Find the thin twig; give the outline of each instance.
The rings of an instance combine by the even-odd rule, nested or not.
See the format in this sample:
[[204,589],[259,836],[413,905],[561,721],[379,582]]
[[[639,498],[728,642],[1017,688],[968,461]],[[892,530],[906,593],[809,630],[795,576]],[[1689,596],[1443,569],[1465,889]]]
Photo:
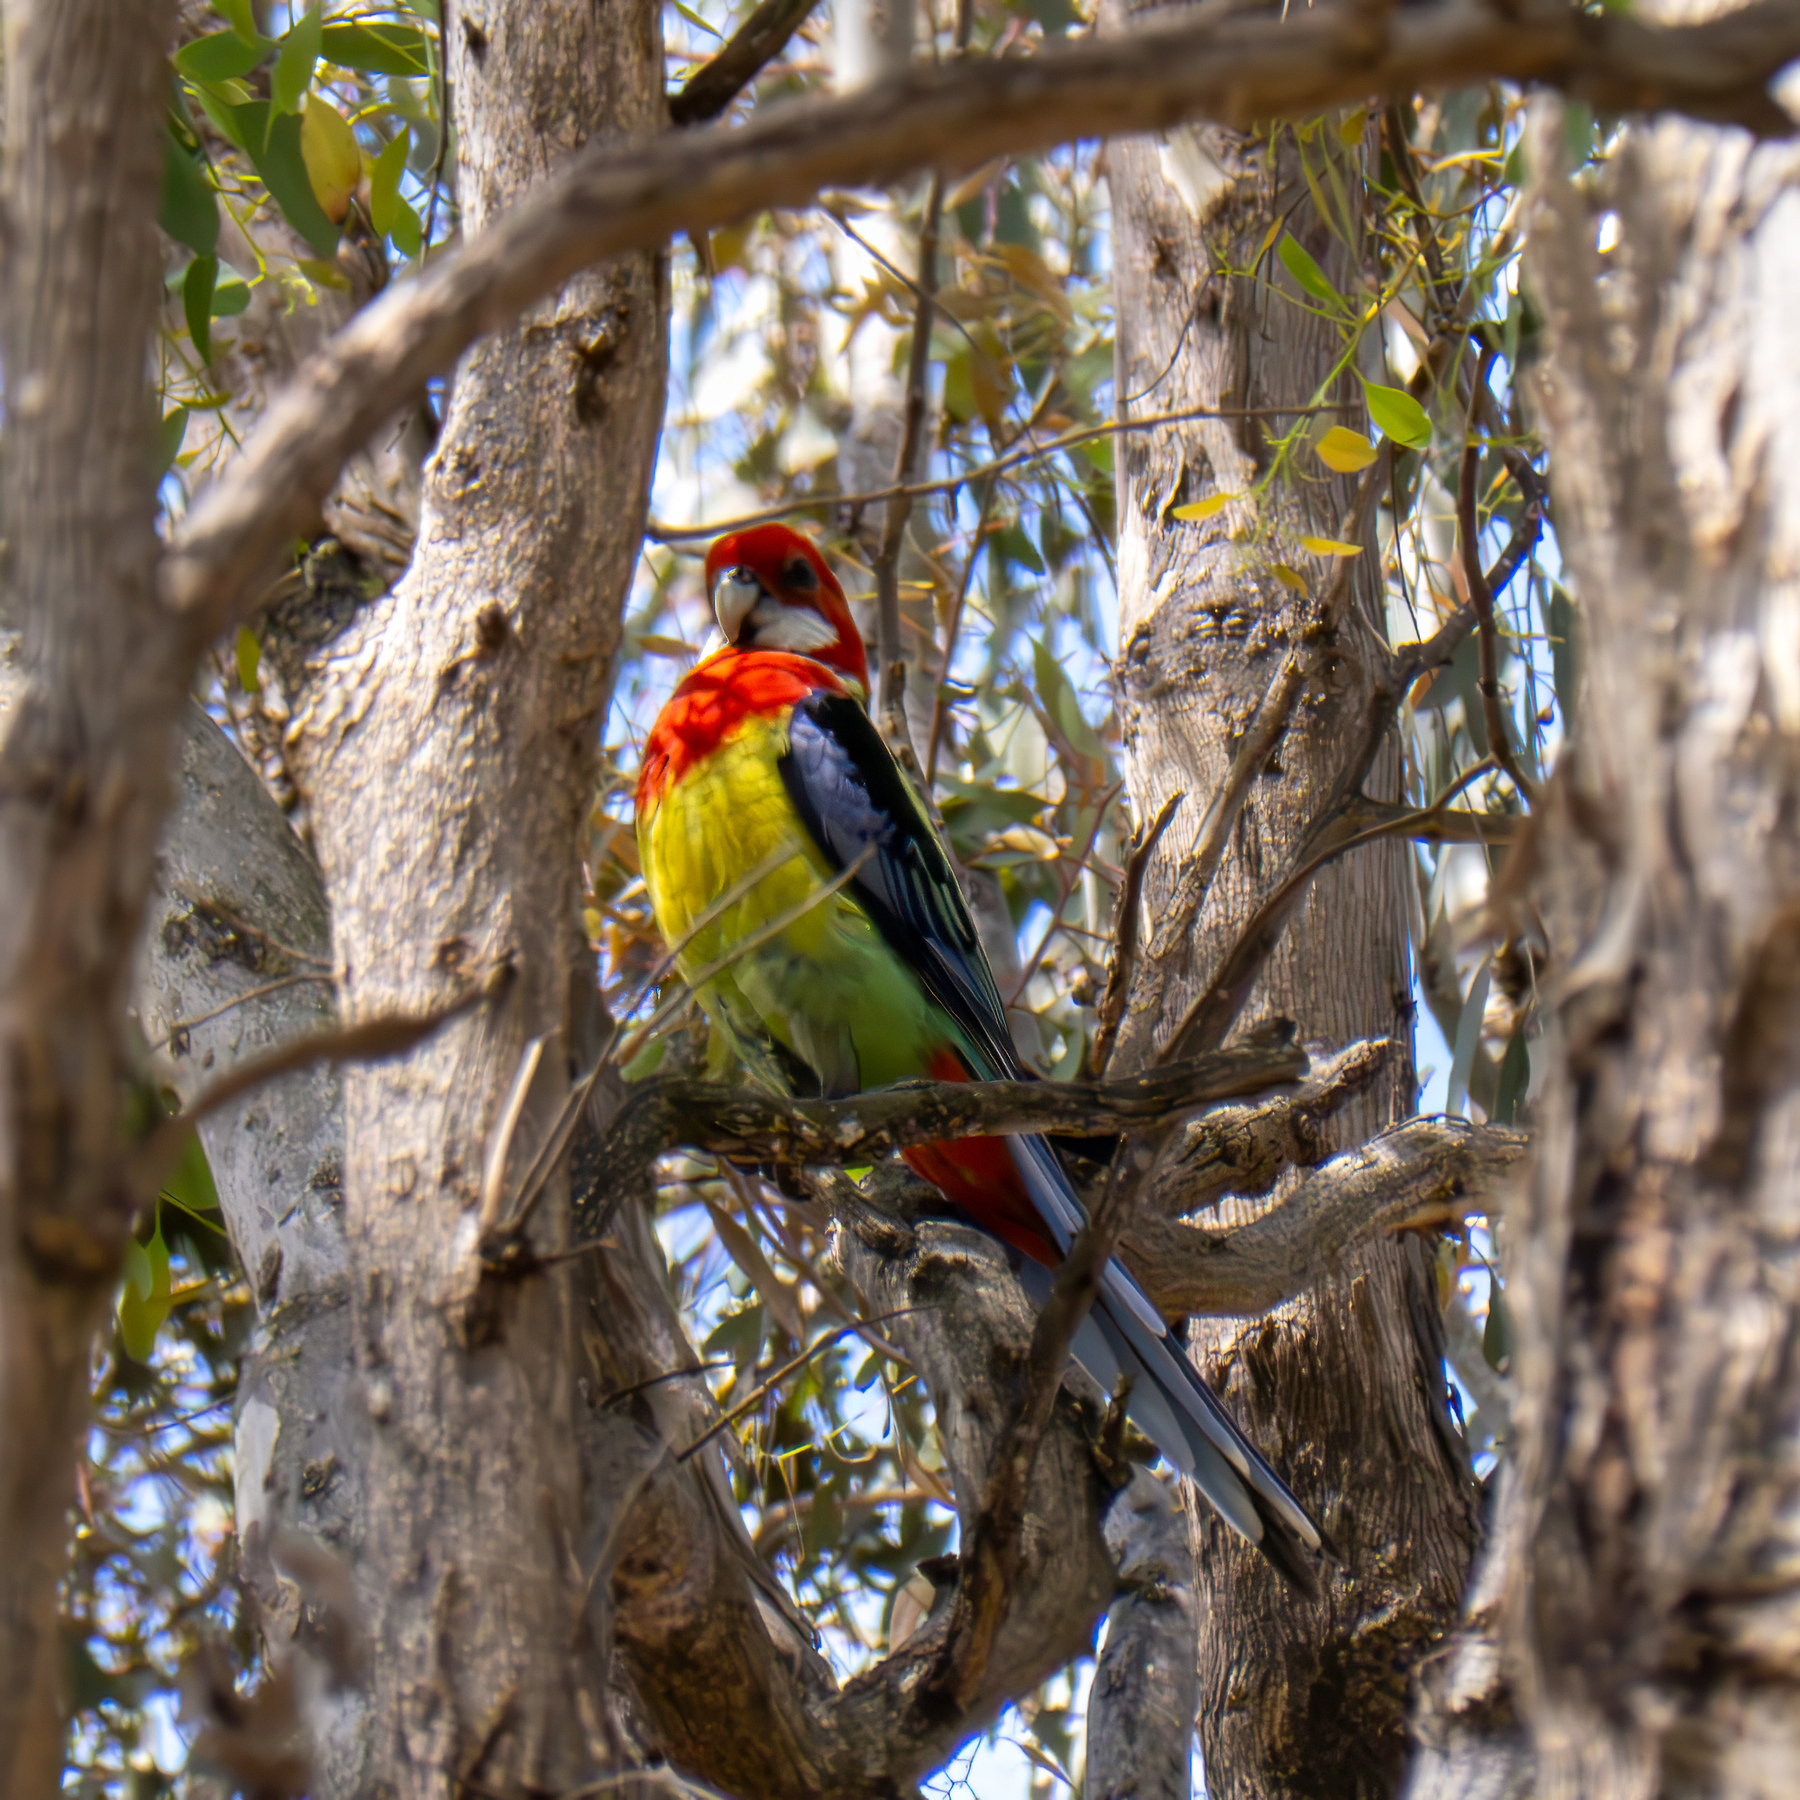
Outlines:
[[543,1034],[531,1039],[522,1054],[490,1143],[486,1159],[477,1223],[477,1240],[487,1238],[498,1216],[504,1193],[503,1185],[506,1162],[529,1089],[540,1064],[543,1050],[552,1034]]
[[[616,1061],[627,1064],[641,1045],[676,1005],[686,1005],[691,993],[695,993],[745,955],[781,933],[850,883],[875,854],[879,845],[869,843],[855,859],[830,880],[743,939],[687,980],[687,991],[667,1002],[619,1048]],[[789,850],[781,859],[782,863],[798,852]]]
[[[877,716],[892,749],[913,753],[904,710],[904,662],[902,656],[898,564],[913,500],[905,490],[913,480],[924,433],[933,303],[937,282],[937,246],[944,191],[943,177],[935,173],[930,180],[920,227],[918,293],[904,396],[902,437],[895,464],[894,492],[887,503],[881,541],[874,563],[881,672]],[[919,767],[915,753],[911,758],[914,771]]]
[[[478,1254],[491,1261],[501,1256],[505,1244],[519,1242],[535,1205],[572,1142],[577,1125],[602,1075],[614,1060],[611,1053],[619,1032],[615,1021],[590,1070],[570,1088],[557,1117],[521,1179],[517,1200],[504,1226],[498,1223],[498,1215],[477,1237]],[[603,1234],[617,1203],[616,1197],[595,1228],[596,1240]]]
[[1335,102],[1478,78],[1550,80],[1603,111],[1658,106],[1785,136],[1793,125],[1766,85],[1800,51],[1800,20],[1770,1],[1716,19],[1670,27],[1548,0],[1521,0],[1506,12],[1446,4],[1395,8],[1374,24],[1363,7],[1325,4],[1286,18],[1204,10],[1114,35],[1041,45],[1031,54],[914,65],[853,94],[813,97],[761,111],[743,127],[709,126],[629,141],[603,137],[569,160],[459,251],[433,258],[418,280],[396,283],[307,360],[246,440],[243,451],[192,508],[157,569],[163,603],[201,646],[255,607],[271,559],[310,527],[346,456],[471,344],[594,262],[776,207],[808,206],[824,187],[888,181],[916,167],[972,168],[1000,155],[1035,154],[1071,137],[1099,138],[1158,130],[1187,117],[1238,125],[1295,112],[1311,118]]
[[1143,886],[1151,854],[1186,796],[1179,790],[1168,797],[1128,857],[1121,887],[1108,980],[1098,1011],[1096,1033],[1089,1050],[1088,1073],[1096,1081],[1106,1074],[1134,972]]
[[437,48],[439,65],[439,143],[436,148],[430,175],[428,204],[421,237],[420,261],[422,265],[429,252],[440,196],[442,176],[446,160],[451,128],[450,107],[450,85],[446,47],[440,30]]
[[669,118],[677,127],[703,123],[721,115],[780,52],[813,9],[817,0],[762,0],[718,53],[693,72],[669,103]]
[[[1457,507],[1462,566],[1479,635],[1479,687],[1489,751],[1522,796],[1533,807],[1538,803],[1537,784],[1521,769],[1515,757],[1498,680],[1498,654],[1494,594],[1480,561],[1476,487],[1480,457],[1480,444],[1472,440],[1466,445],[1461,462]],[[1485,389],[1489,354],[1477,379],[1477,390]]]
[[868,1321],[854,1320],[828,1332],[775,1371],[740,1402],[724,1413],[696,1439],[675,1455],[676,1463],[685,1463],[716,1436],[758,1405],[783,1381],[847,1336],[860,1333],[865,1323],[872,1327],[899,1318],[931,1309],[922,1305],[885,1312]]
[[[616,1021],[590,1070],[570,1089],[550,1130],[522,1178],[517,1199],[504,1224],[496,1216],[488,1229],[477,1234],[474,1254],[492,1264],[506,1261],[508,1247],[518,1244],[532,1210],[570,1146],[583,1111],[606,1068],[629,1063],[669,1016],[690,1004],[698,990],[752,950],[784,930],[848,884],[878,848],[872,844],[834,878],[711,962],[620,1044]],[[764,878],[799,854],[795,847],[782,848],[764,860],[703,912],[649,980],[651,986],[705,926]],[[623,1188],[609,1202],[595,1228],[592,1242],[600,1242],[623,1193]]]
[[1078,857],[1064,860],[1067,870],[1059,884],[1060,892],[1044,931],[1005,1003],[1008,1009],[1017,1006],[1050,945],[1065,926],[1063,915],[1080,874],[1086,868],[1107,813],[1123,788],[1123,781],[1108,789],[1099,802],[1086,840]]
[[752,513],[703,524],[675,526],[649,520],[644,534],[647,540],[671,544],[712,537],[819,508],[856,509],[902,496],[915,500],[999,476],[1019,466],[1089,442],[1173,424],[1205,419],[1230,420],[1297,417],[1348,412],[1362,406],[1360,400],[1306,405],[1236,408],[1212,406],[1184,407],[1128,420],[1112,420],[1072,429],[1035,445],[1014,444],[991,459],[952,476],[848,494],[826,493],[793,499]]
[[380,1061],[405,1054],[453,1018],[496,993],[505,973],[498,969],[493,977],[471,988],[452,1001],[421,1014],[380,1016],[349,1026],[300,1035],[259,1056],[238,1063],[206,1088],[179,1114],[165,1121],[137,1146],[129,1162],[133,1185],[147,1192],[158,1187],[179,1156],[193,1127],[201,1120],[267,1082],[319,1062]]
[[177,896],[189,906],[193,914],[205,921],[222,920],[234,934],[253,938],[293,962],[327,970],[332,967],[330,959],[300,950],[240,916],[218,899],[184,890],[177,890]]
[[[629,1016],[675,967],[681,954],[703,931],[768,877],[802,853],[797,842],[781,845],[731,885],[693,920],[682,936],[642,980],[630,998],[615,1010],[615,1022],[597,1061],[604,1062],[618,1034],[617,1017]],[[628,1063],[649,1036],[652,1027],[663,1019],[666,1008],[658,1013],[650,1025],[634,1036],[621,1060]]]
[[1362,824],[1366,803],[1359,794],[1352,796],[1307,837],[1293,867],[1257,907],[1206,989],[1192,1002],[1163,1047],[1159,1060],[1204,1053],[1218,1045],[1231,1027],[1262,966],[1312,877],[1323,867],[1355,849],[1380,840],[1418,835],[1444,817],[1448,801],[1487,768],[1486,758],[1454,781],[1442,796],[1428,807]]
[[310,982],[334,983],[335,977],[331,971],[315,972],[302,971],[289,974],[251,988],[231,997],[201,1014],[174,1022],[162,1043],[163,1048],[172,1047],[178,1036],[214,1019],[240,1005],[260,999],[293,986]]
[[1293,706],[1307,679],[1312,664],[1290,654],[1277,671],[1237,747],[1225,777],[1208,808],[1165,915],[1152,940],[1145,961],[1145,990],[1138,1003],[1153,1023],[1161,1013],[1163,995],[1173,970],[1174,951],[1203,908],[1234,827],[1256,778],[1262,774],[1291,717]]
[[943,665],[935,695],[926,769],[925,785],[928,792],[934,790],[945,719],[948,711],[945,700],[964,610],[976,562],[980,555],[996,484],[991,480],[983,483],[980,510],[947,626]]

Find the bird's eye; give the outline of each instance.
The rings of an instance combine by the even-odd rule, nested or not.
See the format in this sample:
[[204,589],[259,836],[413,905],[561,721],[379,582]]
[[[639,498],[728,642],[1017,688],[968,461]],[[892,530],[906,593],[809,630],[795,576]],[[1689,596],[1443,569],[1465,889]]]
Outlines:
[[804,558],[795,557],[786,566],[783,572],[786,584],[795,591],[810,592],[817,588],[817,578],[814,569]]

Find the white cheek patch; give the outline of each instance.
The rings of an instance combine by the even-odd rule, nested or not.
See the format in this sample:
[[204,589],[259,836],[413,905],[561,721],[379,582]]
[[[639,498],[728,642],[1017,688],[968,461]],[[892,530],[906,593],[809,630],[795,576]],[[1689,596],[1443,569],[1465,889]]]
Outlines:
[[808,654],[838,643],[839,631],[812,609],[791,607],[766,599],[757,606],[750,619],[757,648],[775,648],[801,654]]

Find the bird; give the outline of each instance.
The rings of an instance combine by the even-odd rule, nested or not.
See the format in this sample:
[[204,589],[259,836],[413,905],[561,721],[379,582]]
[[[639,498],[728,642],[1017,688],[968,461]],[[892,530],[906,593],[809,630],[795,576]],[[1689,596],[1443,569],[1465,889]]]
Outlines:
[[[640,863],[659,929],[704,1010],[752,1079],[778,1095],[837,1098],[915,1078],[957,1081],[1029,1078],[1010,1035],[1000,994],[951,860],[925,808],[870,717],[867,654],[841,586],[813,542],[778,522],[729,532],[710,545],[704,573],[720,641],[679,682],[645,739],[635,797]],[[1128,1377],[1127,1415],[1233,1528],[1302,1593],[1313,1594],[1329,1540],[1199,1374],[1145,1291],[1115,1258],[1072,1344],[1072,1357],[1109,1394]],[[1007,1244],[1023,1287],[1039,1307],[1087,1215],[1053,1145],[1038,1134],[915,1145],[900,1154],[965,1220]]]

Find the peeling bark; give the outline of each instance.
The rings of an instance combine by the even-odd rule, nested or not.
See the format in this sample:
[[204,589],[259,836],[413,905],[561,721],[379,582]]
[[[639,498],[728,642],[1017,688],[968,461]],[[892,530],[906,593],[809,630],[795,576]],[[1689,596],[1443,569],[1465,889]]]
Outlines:
[[[1800,849],[1794,833],[1800,716],[1794,565],[1800,533],[1792,280],[1800,154],[1732,132],[1672,124],[1629,130],[1598,182],[1577,189],[1563,173],[1559,111],[1542,105],[1533,117],[1527,278],[1548,327],[1533,394],[1549,444],[1559,531],[1580,600],[1587,704],[1545,805],[1540,901],[1565,973],[1555,989],[1533,1177],[1507,1230],[1508,1295],[1514,1312],[1517,1468],[1500,1501],[1491,1571],[1443,1687],[1428,1688],[1413,1795],[1437,1800],[1496,1791],[1494,1770],[1512,1769],[1513,1789],[1550,1796],[1771,1795],[1789,1790],[1800,1759],[1800,1614],[1796,1602],[1800,1301],[1794,1278],[1800,1101]],[[1597,216],[1618,213],[1619,250],[1596,253]]]

